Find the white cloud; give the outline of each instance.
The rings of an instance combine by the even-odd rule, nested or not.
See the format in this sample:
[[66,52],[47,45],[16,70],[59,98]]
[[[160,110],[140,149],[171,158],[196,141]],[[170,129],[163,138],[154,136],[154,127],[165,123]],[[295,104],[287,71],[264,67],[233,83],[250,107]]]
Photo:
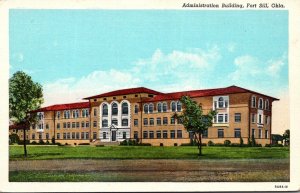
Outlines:
[[232,53],[233,52],[235,52],[236,48],[236,44],[234,43],[229,43],[227,46],[227,50]]
[[272,76],[277,77],[279,74],[282,68],[285,64],[286,57],[285,54],[280,58],[276,59],[272,59],[267,62],[268,63],[267,72]]

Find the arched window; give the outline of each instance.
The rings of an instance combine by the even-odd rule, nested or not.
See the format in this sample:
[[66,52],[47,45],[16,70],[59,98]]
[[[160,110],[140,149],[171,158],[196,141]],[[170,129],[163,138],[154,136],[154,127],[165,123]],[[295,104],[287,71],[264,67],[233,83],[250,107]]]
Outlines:
[[128,119],[122,119],[122,126],[128,126]]
[[118,115],[118,105],[115,103],[113,103],[112,106],[112,115]]
[[179,113],[182,109],[182,105],[180,101],[178,101],[177,104],[177,110]]
[[270,109],[269,105],[269,101],[268,98],[265,102],[265,109],[268,110]]
[[103,121],[102,119],[102,127],[108,127],[108,120],[104,119]]
[[163,103],[163,112],[166,112],[167,110],[167,103],[165,103],[167,102]]
[[76,111],[74,110],[73,109],[72,114],[73,118],[76,118]]
[[122,106],[122,114],[124,115],[128,115],[128,103],[123,103]]
[[261,97],[259,100],[259,108],[262,109],[263,109],[263,99]]
[[256,96],[252,96],[251,102],[252,106],[251,104],[252,108],[254,108],[256,107]]
[[149,108],[148,110],[148,104],[145,104],[144,107],[144,113],[148,113]]
[[219,97],[218,102],[218,104],[219,108],[225,107],[224,106],[224,98],[223,97]]
[[154,106],[151,102],[149,105],[149,113],[153,113],[154,107]]
[[157,110],[158,112],[162,112],[162,107],[161,103],[158,103],[157,106]]
[[102,116],[108,116],[108,105],[106,104],[105,103],[102,107]]
[[138,105],[135,105],[134,113],[137,114],[138,113],[139,109]]
[[176,103],[175,102],[171,102],[171,108],[172,112],[175,112],[176,110]]

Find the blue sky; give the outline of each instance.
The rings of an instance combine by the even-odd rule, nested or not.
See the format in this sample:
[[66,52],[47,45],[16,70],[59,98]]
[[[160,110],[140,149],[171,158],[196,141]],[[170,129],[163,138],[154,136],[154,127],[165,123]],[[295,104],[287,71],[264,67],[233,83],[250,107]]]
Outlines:
[[77,101],[84,97],[116,89],[143,86],[165,92],[183,90],[221,87],[236,85],[277,97],[288,90],[288,11],[236,11],[136,10],[10,10],[9,16],[10,54],[10,75],[19,70],[25,71],[36,81],[40,82],[44,87],[45,104]]

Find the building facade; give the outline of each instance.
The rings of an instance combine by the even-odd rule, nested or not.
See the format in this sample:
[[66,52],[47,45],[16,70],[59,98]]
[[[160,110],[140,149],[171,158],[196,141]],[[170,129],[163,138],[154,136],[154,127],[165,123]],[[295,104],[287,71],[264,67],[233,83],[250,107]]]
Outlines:
[[218,111],[213,124],[203,135],[203,143],[207,143],[211,141],[215,143],[224,143],[225,140],[229,140],[233,143],[240,143],[240,137],[245,143],[254,136],[256,143],[264,145],[271,143],[271,137],[272,103],[278,99],[246,89],[235,86],[231,86],[223,88],[187,91],[170,93],[163,93],[142,87],[118,90],[85,98],[86,102],[56,105],[45,107],[37,110],[31,113],[37,113],[39,120],[37,124],[31,126],[27,138],[31,141],[47,140],[51,142],[52,137],[57,142],[74,145],[92,143],[118,143],[127,139],[133,139],[141,143],[149,143],[155,146],[175,146],[190,142],[191,136],[179,121],[172,118],[175,112],[179,113],[183,110],[180,102],[180,98],[185,95],[189,96],[203,107],[204,114],[212,109]]

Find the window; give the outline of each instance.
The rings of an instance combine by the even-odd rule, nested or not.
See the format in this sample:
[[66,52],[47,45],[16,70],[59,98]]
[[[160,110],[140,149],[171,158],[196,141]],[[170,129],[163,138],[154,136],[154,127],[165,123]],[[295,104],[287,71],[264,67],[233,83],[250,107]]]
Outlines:
[[214,118],[215,120],[217,118],[217,123],[228,123],[228,114],[227,113],[225,114],[218,114],[217,117]]
[[254,123],[255,123],[255,120],[256,114],[251,114],[251,122]]
[[97,139],[97,132],[93,132],[93,139]]
[[72,132],[72,139],[75,139],[75,132]]
[[102,119],[102,127],[108,127],[108,120],[104,119],[103,121]]
[[57,123],[57,129],[60,129],[60,123]]
[[175,112],[176,110],[176,103],[175,102],[171,102],[171,108],[172,112]]
[[144,113],[146,113],[147,114],[149,109],[148,108],[148,104],[145,104],[144,107]]
[[255,130],[256,129],[252,128],[252,136],[255,137]]
[[60,113],[59,110],[56,114],[57,119],[60,119]]
[[262,115],[260,114],[259,113],[258,118],[259,118],[258,123],[262,124]]
[[269,137],[268,130],[265,130],[265,139],[268,139]]
[[177,104],[177,111],[180,112],[181,112],[182,108],[182,105],[180,101],[178,101]]
[[123,139],[126,139],[126,132],[121,133],[123,134]]
[[108,116],[108,105],[107,104],[103,104],[102,109],[102,116]]
[[225,123],[229,122],[228,121],[228,114],[224,114],[225,119]]
[[128,115],[128,103],[124,102],[126,103],[122,103],[122,114],[124,115]]
[[218,123],[223,123],[224,122],[223,115],[224,114],[218,114]]
[[161,118],[157,118],[157,125],[161,125]]
[[143,131],[143,137],[144,139],[148,138],[148,131]]
[[124,119],[122,119],[122,126],[128,126],[128,119],[126,118]]
[[111,124],[117,126],[118,124],[118,120],[116,119],[112,119]]
[[144,123],[143,121],[144,125],[148,125],[148,118],[144,118]]
[[89,110],[87,109],[83,109],[82,112],[82,117],[88,117],[89,115]]
[[252,108],[256,108],[256,96],[252,96],[251,102],[251,106]]
[[261,97],[259,100],[259,104],[258,108],[263,109],[263,99]]
[[49,137],[49,133],[46,133],[46,138],[48,141]]
[[156,131],[156,138],[160,139],[161,137],[161,131]]
[[80,133],[78,132],[76,132],[76,139],[79,139],[80,137]]
[[259,129],[258,136],[258,138],[262,138],[262,129]]
[[86,122],[86,128],[89,128],[90,127],[89,122]]
[[93,123],[93,127],[96,128],[97,126],[97,121],[94,121]]
[[154,125],[154,118],[151,118],[149,119],[150,125]]
[[76,127],[76,123],[74,122],[72,122],[72,128],[75,128]]
[[60,139],[60,133],[57,133],[57,139]]
[[182,130],[177,130],[177,138],[182,138]]
[[175,137],[175,130],[171,130],[170,133],[170,138],[174,139]]
[[76,122],[76,128],[79,128],[80,127],[80,123],[78,122]]
[[85,135],[85,139],[89,139],[89,132],[86,132]]
[[97,110],[98,109],[94,108],[94,116],[97,116]]
[[167,102],[163,103],[163,112],[167,112],[167,103],[165,103]]
[[164,139],[168,138],[168,132],[169,131],[165,130],[163,132],[163,137]]
[[66,126],[66,122],[63,123],[63,128],[64,128],[68,127]]
[[137,141],[138,137],[138,131],[134,131],[134,139],[136,139]]
[[33,141],[35,138],[35,134],[33,132],[32,137]]
[[66,133],[63,133],[63,139],[66,139]]
[[268,98],[265,102],[265,109],[268,110],[270,109],[269,105],[269,101]]
[[71,137],[70,133],[68,131],[67,135],[67,139],[70,139]]
[[208,130],[206,129],[207,130],[203,130],[202,138],[203,136],[203,138],[207,138],[208,136]]
[[154,138],[154,132],[153,131],[149,131],[149,138],[152,139]]
[[235,130],[234,128],[234,137],[236,138],[240,138],[241,136],[241,129],[240,128],[236,128]]
[[153,113],[154,107],[154,106],[151,102],[149,105],[149,113]]
[[72,113],[72,117],[75,118],[76,118],[75,110],[73,110]]
[[103,139],[107,139],[107,137],[106,132],[103,132]]
[[241,113],[235,113],[235,122],[241,122]]
[[218,129],[218,138],[224,138],[224,130],[222,129]]
[[81,124],[82,129],[83,128],[85,127],[85,123],[83,121]]
[[219,108],[223,108],[224,106],[224,98],[223,97],[219,97],[218,102],[218,106]]
[[161,103],[158,103],[157,106],[157,110],[158,112],[162,112],[162,107]]
[[71,126],[70,122],[67,122],[67,128],[71,128]]
[[43,129],[44,124],[43,126],[43,124],[39,124],[39,129]]
[[112,106],[112,115],[118,115],[118,105],[115,103],[113,103]]
[[175,124],[175,119],[176,118],[172,117],[170,119],[171,124]]
[[138,119],[134,119],[134,126],[138,126]]
[[81,139],[85,139],[85,137],[84,132],[81,132]]
[[167,117],[163,117],[163,124],[166,125],[168,124],[168,118]]
[[136,115],[138,113],[139,109],[138,105],[135,105],[134,112]]

